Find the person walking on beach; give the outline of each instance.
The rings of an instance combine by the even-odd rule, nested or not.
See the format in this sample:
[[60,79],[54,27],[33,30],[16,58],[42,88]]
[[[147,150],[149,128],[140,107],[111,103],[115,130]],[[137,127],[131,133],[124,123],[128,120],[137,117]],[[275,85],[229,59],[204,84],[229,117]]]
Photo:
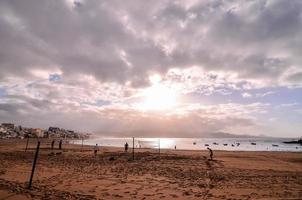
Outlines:
[[207,148],[209,151],[210,155],[210,159],[212,162],[213,158],[213,153],[212,148],[211,150],[208,146]]
[[59,150],[62,150],[62,140],[60,140],[59,143]]
[[55,140],[52,140],[51,144],[51,148],[53,151],[54,148]]
[[98,145],[97,143],[94,147],[94,155],[96,158],[97,154],[97,153],[99,149]]
[[129,146],[127,142],[126,142],[124,146],[125,146],[125,152],[129,151],[128,150],[128,146]]

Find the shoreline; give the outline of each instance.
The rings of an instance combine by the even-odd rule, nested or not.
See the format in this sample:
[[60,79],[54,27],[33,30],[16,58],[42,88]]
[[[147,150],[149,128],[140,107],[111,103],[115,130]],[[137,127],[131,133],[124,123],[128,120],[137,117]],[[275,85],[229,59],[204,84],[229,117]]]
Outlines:
[[[268,140],[263,140],[259,139],[258,141],[246,139],[245,140],[236,138],[236,139],[225,138],[207,139],[199,139],[193,140],[190,138],[175,139],[171,138],[161,138],[161,149],[173,150],[176,145],[178,150],[196,150],[198,151],[209,147],[213,150],[218,151],[262,151],[275,152],[273,151],[282,152],[302,152],[302,146],[294,144],[285,144],[280,140],[274,141]],[[102,146],[123,147],[126,140],[132,147],[132,141],[124,138],[113,138],[115,139],[107,138],[101,138],[97,139],[87,139],[84,143],[92,146],[97,143]],[[144,138],[139,138],[135,140],[135,145],[137,149],[141,141],[147,141],[152,147],[142,147],[140,148],[153,149],[158,149],[158,143],[156,139]],[[76,144],[81,144],[81,141],[75,141]],[[250,145],[255,142],[258,145]],[[227,145],[223,144],[227,143]]]
[[[83,140],[79,139],[74,139],[54,138],[31,138],[28,140],[32,143],[32,142],[41,141],[41,148],[46,145],[50,148],[50,144],[53,139],[57,142],[60,140],[63,140],[65,146],[66,145],[75,145],[79,147],[81,147],[82,146],[81,141]],[[285,152],[298,153],[302,153],[302,149],[301,151],[302,145],[297,151],[296,149],[292,150],[242,150],[232,149],[228,150],[222,149],[216,149],[215,146],[210,146],[211,149],[216,152],[273,152],[280,153]],[[200,149],[187,149],[177,148],[176,150],[172,148],[160,148],[162,152],[163,151],[188,151],[199,152],[201,151],[208,152],[207,147],[205,146],[200,146]],[[20,143],[20,142],[26,144],[26,139],[12,138],[14,139],[0,139],[0,143],[2,141],[15,142],[13,141]],[[119,149],[124,150],[124,146],[120,145],[121,146],[115,145],[117,146],[111,145],[99,145],[100,148],[104,147],[105,148],[110,148],[114,149],[115,148]],[[154,151],[154,152],[158,151],[158,148],[148,148],[144,147],[140,148],[138,147],[133,148],[136,150],[147,151]],[[84,147],[93,149],[94,145],[92,144],[85,144],[85,139],[83,145]],[[130,146],[128,151],[132,151],[132,147]],[[80,143],[74,143],[74,141],[78,141]],[[296,144],[291,144],[289,145],[293,146]],[[29,144],[32,145],[36,144],[35,142],[34,144]]]

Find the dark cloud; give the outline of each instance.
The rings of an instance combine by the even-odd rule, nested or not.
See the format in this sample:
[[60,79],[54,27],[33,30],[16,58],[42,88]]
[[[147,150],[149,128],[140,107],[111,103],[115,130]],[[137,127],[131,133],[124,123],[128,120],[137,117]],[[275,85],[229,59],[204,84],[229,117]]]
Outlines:
[[287,80],[293,83],[300,84],[298,83],[302,83],[302,72],[298,72],[298,73],[291,74],[288,78],[287,76]]
[[[239,1],[215,1],[201,2],[189,7],[185,3],[165,1],[155,1],[150,3],[134,1],[126,5],[117,1],[79,1],[74,5],[64,1],[41,1],[31,0],[26,2],[20,1],[1,1],[0,34],[1,50],[1,77],[30,75],[29,71],[33,68],[46,68],[50,66],[58,66],[67,77],[79,73],[92,75],[100,81],[112,81],[122,83],[133,80],[135,87],[148,82],[146,76],[151,72],[165,73],[170,67],[189,67],[193,65],[198,65],[207,69],[226,70],[235,72],[247,79],[262,78],[271,79],[282,75],[285,70],[292,65],[302,65],[291,55],[284,57],[277,57],[283,53],[297,52],[297,44],[293,50],[287,45],[296,41],[301,44],[302,22],[301,15],[302,6],[300,1],[251,1],[247,2]],[[129,66],[121,58],[120,51],[125,51]],[[285,64],[280,67],[270,60],[276,60]]]

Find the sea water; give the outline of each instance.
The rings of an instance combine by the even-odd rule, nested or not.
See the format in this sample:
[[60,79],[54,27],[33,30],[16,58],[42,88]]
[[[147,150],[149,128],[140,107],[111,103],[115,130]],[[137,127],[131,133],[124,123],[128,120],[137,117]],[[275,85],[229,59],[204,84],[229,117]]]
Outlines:
[[[281,151],[298,152],[302,152],[302,146],[299,144],[286,144],[282,141],[291,141],[295,139],[289,138],[134,138],[134,144],[135,148],[166,149],[175,149],[192,150],[205,150],[209,147],[214,150],[239,151]],[[119,138],[99,137],[88,139],[82,142],[86,145],[93,145],[97,144],[100,146],[125,147],[123,146],[127,142],[132,148],[133,138]],[[82,141],[78,141],[74,142],[81,145]]]

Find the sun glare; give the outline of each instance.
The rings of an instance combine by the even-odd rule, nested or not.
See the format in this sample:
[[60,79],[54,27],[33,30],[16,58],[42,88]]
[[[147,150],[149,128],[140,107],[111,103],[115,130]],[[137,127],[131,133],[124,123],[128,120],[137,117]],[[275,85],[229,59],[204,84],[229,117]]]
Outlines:
[[177,96],[176,92],[172,89],[166,86],[159,83],[158,83],[146,89],[143,93],[143,101],[140,105],[141,109],[144,110],[157,111],[170,109],[176,106],[177,104]]
[[175,141],[173,139],[165,138],[161,138],[160,141],[160,147],[163,148],[173,148],[175,144]]

